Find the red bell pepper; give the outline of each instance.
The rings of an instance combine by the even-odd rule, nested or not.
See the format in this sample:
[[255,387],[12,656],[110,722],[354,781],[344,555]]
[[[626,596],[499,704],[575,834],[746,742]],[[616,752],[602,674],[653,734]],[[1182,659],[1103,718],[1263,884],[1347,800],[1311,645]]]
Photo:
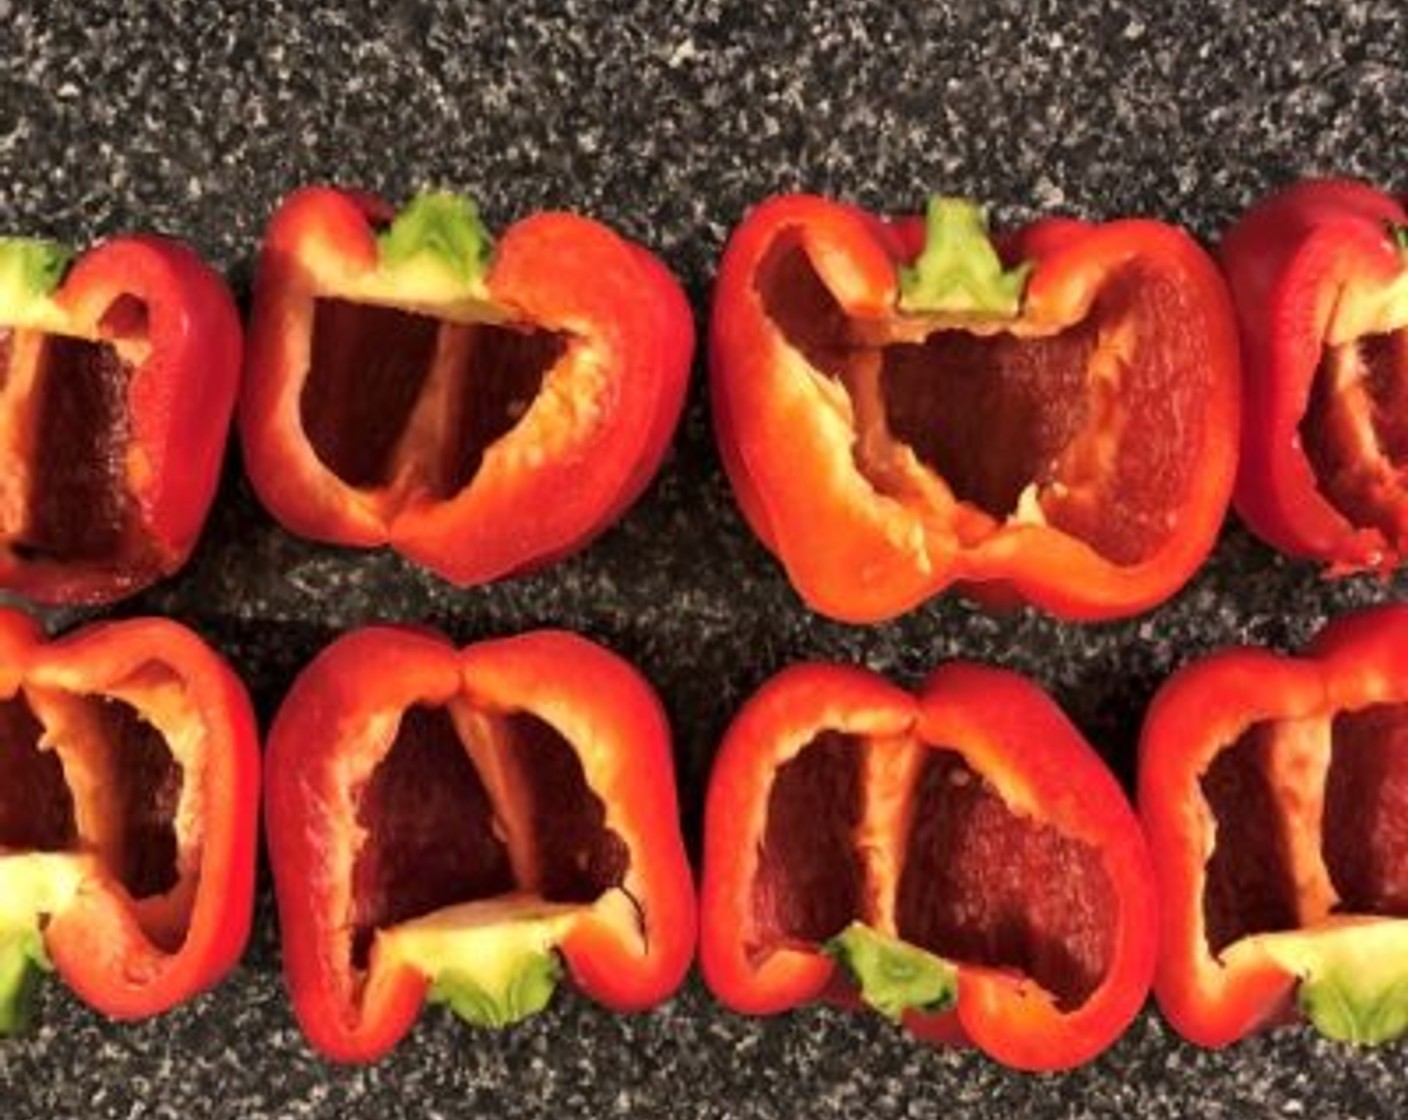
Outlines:
[[325,650],[297,680],[274,721],[267,760],[266,823],[280,917],[286,978],[298,1019],[313,1046],[336,1061],[369,1061],[387,1053],[409,1029],[427,996],[475,1025],[506,1026],[540,1010],[551,998],[563,959],[580,989],[615,1010],[645,1009],[672,994],[688,968],[695,942],[695,897],[679,830],[669,729],[655,693],[626,662],[581,637],[548,630],[456,649],[436,634],[375,626],[346,636]]
[[815,663],[791,667],[772,679],[745,705],[727,733],[710,778],[706,806],[701,914],[701,962],[705,979],[718,998],[737,1011],[767,1015],[817,998],[860,999],[931,1042],[971,1042],[1004,1063],[1030,1070],[1059,1069],[1085,1062],[1111,1044],[1137,1013],[1148,993],[1155,952],[1155,903],[1147,853],[1134,815],[1114,777],[1053,702],[1031,682],[1008,671],[952,662],[935,671],[915,697],[864,670]]
[[744,514],[811,607],[845,621],[870,622],[895,616],[957,581],[991,602],[1027,601],[1067,619],[1095,619],[1133,614],[1165,600],[1189,578],[1216,542],[1235,472],[1239,393],[1235,326],[1223,282],[1205,253],[1181,230],[1152,221],[1042,221],[993,244],[979,209],[958,199],[931,199],[925,221],[887,221],[823,198],[776,198],[755,209],[732,236],[717,281],[711,328],[711,390],[720,451]]
[[190,631],[168,619],[148,618],[95,624],[48,643],[27,615],[0,608],[0,1034],[20,1028],[36,966],[52,967],[84,1001],[110,1017],[129,1020],[162,1012],[215,984],[236,963],[249,934],[254,892],[259,756],[253,713],[243,686],[221,658]]
[[1226,235],[1220,251],[1238,312],[1246,374],[1242,453],[1234,500],[1240,516],[1259,535],[1284,552],[1325,563],[1332,575],[1367,569],[1386,571],[1400,564],[1408,544],[1408,283],[1408,214],[1398,201],[1361,183],[1343,180],[1303,181],[1253,207]]
[[270,221],[256,277],[241,426],[247,470],[263,502],[288,529],[307,537],[347,545],[390,546],[459,585],[481,583],[530,569],[577,550],[614,521],[644,489],[664,456],[683,403],[693,343],[691,311],[676,281],[656,258],[587,218],[546,212],[513,225],[493,249],[471,202],[448,194],[423,194],[399,213],[363,194],[313,187],[289,197]]
[[1303,658],[1286,657],[1253,648],[1223,651],[1180,670],[1160,689],[1148,713],[1141,742],[1139,805],[1163,901],[1163,926],[1155,992],[1165,1017],[1182,1035],[1199,1044],[1216,1048],[1301,1013],[1328,1037],[1369,1044],[1399,1037],[1408,1027],[1408,836],[1403,824],[1408,792],[1408,608],[1393,606],[1342,617],[1322,631]]
[[0,586],[47,603],[104,603],[129,595],[181,567],[194,547],[217,484],[239,378],[241,334],[237,312],[224,282],[188,249],[160,236],[125,236],[94,247],[68,268],[69,251],[39,240],[0,239]]

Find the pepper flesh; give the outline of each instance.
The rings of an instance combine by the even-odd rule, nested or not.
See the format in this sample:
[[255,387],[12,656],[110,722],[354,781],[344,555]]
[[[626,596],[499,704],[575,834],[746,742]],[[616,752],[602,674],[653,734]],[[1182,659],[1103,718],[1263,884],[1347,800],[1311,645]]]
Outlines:
[[1220,253],[1238,313],[1247,382],[1241,460],[1234,499],[1238,513],[1253,531],[1283,552],[1324,563],[1331,575],[1396,568],[1408,542],[1408,328],[1408,254],[1400,233],[1408,227],[1408,214],[1397,200],[1360,182],[1308,179],[1258,203],[1225,234]]
[[1337,619],[1316,638],[1305,657],[1291,658],[1253,649],[1226,650],[1185,667],[1159,689],[1140,738],[1139,805],[1163,901],[1161,951],[1154,989],[1160,1005],[1174,1029],[1198,1044],[1216,1048],[1296,1016],[1297,1008],[1328,1036],[1369,1043],[1397,1036],[1408,1023],[1408,851],[1402,840],[1401,817],[1408,777],[1403,761],[1408,719],[1408,609],[1392,605]]
[[253,713],[243,686],[220,658],[191,632],[169,620],[150,618],[96,624],[49,643],[26,615],[0,608],[0,934],[9,989],[0,994],[0,1018],[12,1018],[25,978],[18,957],[51,967],[85,1002],[112,1018],[135,1019],[163,1012],[213,985],[235,964],[248,937],[253,906],[259,757]]
[[665,453],[683,404],[693,343],[692,317],[680,286],[656,258],[588,219],[560,213],[542,213],[513,225],[492,250],[472,207],[450,195],[423,196],[396,216],[380,199],[326,188],[308,188],[290,195],[270,222],[260,259],[240,420],[247,470],[262,501],[289,530],[314,539],[364,547],[388,545],[459,585],[481,583],[535,568],[579,549],[618,518],[645,488]]
[[1113,776],[1045,694],[1015,673],[955,662],[938,669],[914,697],[866,671],[821,664],[796,665],[773,678],[744,706],[727,733],[710,778],[706,806],[701,914],[701,967],[714,995],[737,1011],[766,1015],[820,998],[853,1001],[855,992],[836,959],[846,960],[862,984],[860,995],[928,1042],[973,1043],[998,1060],[1022,1069],[1058,1069],[1083,1063],[1112,1043],[1137,1013],[1148,991],[1154,956],[1155,909],[1147,857],[1135,818]]
[[181,568],[191,552],[214,496],[238,386],[242,333],[234,303],[223,281],[188,248],[156,236],[124,236],[100,244],[67,268],[65,253],[42,242],[0,239],[0,586],[45,603],[105,603],[124,597]]
[[[815,609],[844,621],[867,622],[893,617],[956,582],[988,601],[1027,601],[1064,618],[1091,619],[1128,615],[1160,603],[1185,582],[1212,548],[1225,510],[1235,469],[1239,394],[1235,326],[1225,290],[1212,262],[1181,230],[1150,221],[1044,221],[998,241],[997,268],[971,221],[945,224],[932,206],[928,237],[915,220],[885,222],[855,208],[806,195],[772,199],[755,209],[732,236],[721,266],[711,322],[710,383],[718,444],[739,504],[753,529],[782,562],[799,594]],[[910,292],[920,277],[949,299],[927,306]],[[966,240],[955,253],[937,239],[956,227]]]
[[428,995],[481,1025],[503,1025],[540,1008],[550,993],[559,954],[578,988],[618,1011],[648,1008],[668,996],[682,980],[694,950],[695,898],[679,831],[668,724],[650,687],[621,659],[575,635],[547,630],[456,650],[437,635],[377,626],[349,634],[325,650],[297,680],[273,723],[267,764],[266,825],[280,915],[286,978],[300,1024],[317,1050],[338,1061],[370,1061],[387,1053],[409,1029]]

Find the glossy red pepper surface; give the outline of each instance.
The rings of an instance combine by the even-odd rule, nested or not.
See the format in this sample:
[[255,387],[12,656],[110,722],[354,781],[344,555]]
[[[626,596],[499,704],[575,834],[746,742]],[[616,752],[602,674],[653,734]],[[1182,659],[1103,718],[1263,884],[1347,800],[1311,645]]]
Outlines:
[[667,997],[683,979],[695,946],[695,898],[679,829],[668,724],[649,685],[621,659],[579,636],[547,630],[458,649],[428,632],[375,626],[343,637],[323,652],[297,680],[275,719],[267,758],[266,823],[280,913],[285,973],[299,1022],[315,1048],[338,1061],[368,1061],[385,1054],[409,1029],[428,995],[477,1025],[506,1025],[538,1010],[550,998],[561,960],[581,991],[617,1010],[644,1009]]
[[492,249],[471,203],[448,195],[422,195],[397,215],[383,202],[355,192],[311,187],[289,196],[269,223],[256,280],[241,428],[247,470],[263,502],[288,529],[307,537],[347,545],[388,545],[457,584],[477,584],[531,569],[576,550],[618,518],[647,485],[665,453],[683,403],[693,343],[692,315],[679,285],[656,258],[589,219],[562,213],[540,213],[511,226]]
[[1208,256],[1181,230],[1153,221],[1043,221],[990,243],[980,211],[958,200],[932,199],[926,220],[885,221],[845,204],[794,195],[762,203],[734,232],[720,268],[711,321],[710,377],[716,433],[735,494],[752,528],[780,559],[799,594],[815,609],[842,620],[868,622],[895,616],[957,582],[992,602],[1026,601],[1068,619],[1097,619],[1136,613],[1165,600],[1189,578],[1215,543],[1235,474],[1240,390],[1235,326],[1224,284]]
[[223,281],[188,248],[160,236],[124,236],[97,245],[67,267],[67,252],[41,241],[0,240],[0,585],[40,602],[101,604],[126,596],[181,567],[193,549],[216,489],[241,367],[241,330],[235,305]]
[[1160,689],[1151,706],[1141,740],[1139,807],[1158,878],[1164,922],[1155,991],[1164,1015],[1183,1036],[1208,1047],[1224,1046],[1255,1030],[1304,1014],[1328,1036],[1368,1044],[1398,1037],[1408,1024],[1408,855],[1403,809],[1408,793],[1408,608],[1393,606],[1342,617],[1324,629],[1301,658],[1255,649],[1233,649],[1207,657],[1179,671]]
[[[1060,1069],[1085,1062],[1117,1039],[1146,999],[1155,955],[1156,909],[1147,855],[1135,817],[1115,779],[1051,700],[1035,684],[1007,671],[954,662],[936,670],[915,696],[864,670],[809,663],[780,672],[747,702],[728,731],[711,775],[707,798],[701,907],[701,963],[707,984],[724,1004],[748,1013],[773,1013],[820,998],[861,998],[931,1042],[971,1042],[1002,1062],[1025,1069]],[[919,989],[886,978],[920,977]]]
[[259,793],[259,751],[253,715],[244,688],[222,659],[190,631],[167,619],[145,618],[99,623],[48,642],[27,615],[0,609],[0,989],[0,1017],[24,980],[19,954],[52,966],[81,999],[110,1017],[142,1018],[168,1009],[215,984],[236,963],[249,934],[253,901]]
[[1237,512],[1257,534],[1284,552],[1322,562],[1332,574],[1397,567],[1408,541],[1408,489],[1401,476],[1408,459],[1408,215],[1399,201],[1364,184],[1346,180],[1303,181],[1257,204],[1225,235],[1221,255],[1237,307],[1247,377],[1241,460],[1235,495]]

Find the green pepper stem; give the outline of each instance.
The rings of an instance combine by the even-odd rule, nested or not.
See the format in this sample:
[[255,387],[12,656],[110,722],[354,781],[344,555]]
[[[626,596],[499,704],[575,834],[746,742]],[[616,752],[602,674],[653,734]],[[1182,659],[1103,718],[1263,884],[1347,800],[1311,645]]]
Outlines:
[[397,214],[389,228],[377,239],[382,266],[397,268],[416,262],[427,262],[445,271],[457,282],[470,285],[478,281],[488,266],[493,241],[480,219],[476,204],[472,199],[448,192],[426,192],[417,196]]
[[0,933],[0,1037],[12,1036],[26,1030],[31,1022],[34,997],[41,973],[52,968],[37,927]]
[[474,974],[452,968],[443,971],[435,979],[430,995],[431,1001],[445,1004],[461,1019],[474,1026],[500,1028],[515,1024],[543,1010],[550,1001],[562,971],[555,952],[550,949],[525,949],[515,953],[506,953],[490,968],[480,969]]
[[957,1002],[957,969],[950,962],[902,940],[884,935],[859,922],[853,922],[841,933],[826,943],[823,950],[846,968],[857,984],[861,998],[865,1003],[896,1022],[910,1009],[931,1013],[946,1010]]
[[980,206],[966,199],[932,196],[927,203],[925,220],[926,238],[924,248],[911,266],[900,268],[900,311],[919,314],[948,314],[989,318],[1016,318],[1020,313],[1025,284],[1033,266],[1028,262],[1006,270],[990,238],[986,218]]

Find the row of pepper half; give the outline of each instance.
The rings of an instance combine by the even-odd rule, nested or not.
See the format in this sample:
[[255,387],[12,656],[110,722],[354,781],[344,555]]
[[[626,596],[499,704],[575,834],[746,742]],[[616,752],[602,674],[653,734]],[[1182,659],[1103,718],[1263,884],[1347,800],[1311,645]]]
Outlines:
[[[724,737],[707,789],[701,884],[697,897],[679,828],[669,725],[651,686],[623,659],[569,632],[543,631],[458,648],[426,629],[372,626],[337,639],[299,675],[273,722],[263,768],[264,816],[291,1004],[311,1044],[335,1061],[373,1061],[398,1044],[429,999],[477,1026],[508,1026],[544,1008],[565,973],[584,994],[622,1012],[649,1008],[676,991],[697,951],[705,982],[727,1007],[763,1015],[819,1000],[872,1008],[932,1043],[974,1044],[999,1061],[1030,1071],[1074,1067],[1113,1044],[1154,990],[1167,1020],[1192,1042],[1216,1047],[1301,1014],[1332,1039],[1377,1044],[1408,1030],[1408,845],[1402,821],[1408,790],[1408,606],[1388,606],[1339,619],[1300,658],[1236,648],[1184,667],[1156,694],[1141,734],[1137,818],[1117,780],[1050,697],[1021,675],[964,661],[941,665],[913,695],[866,670],[815,662],[784,669],[746,702]],[[164,618],[106,622],[48,642],[25,614],[0,613],[0,1028],[18,1030],[38,971],[52,967],[95,1009],[122,1020],[156,1014],[211,986],[235,964],[250,933],[261,757],[246,691],[221,658],[191,632]]]
[[[861,623],[893,617],[953,584],[994,605],[1024,601],[1071,620],[1125,616],[1160,604],[1187,581],[1212,548],[1232,494],[1245,522],[1275,546],[1343,573],[1396,567],[1408,540],[1408,216],[1393,198],[1353,181],[1305,181],[1253,208],[1221,242],[1224,275],[1188,234],[1163,222],[1046,220],[994,239],[976,205],[935,197],[923,218],[889,220],[813,196],[778,197],[754,209],[731,238],[714,289],[709,368],[720,454],[744,514],[812,608]],[[493,245],[468,200],[424,194],[399,213],[367,195],[317,187],[292,194],[272,218],[259,260],[247,341],[225,284],[187,250],[160,237],[117,237],[67,267],[67,255],[45,242],[0,243],[0,584],[43,602],[109,602],[178,569],[190,553],[211,501],[237,396],[246,470],[267,508],[293,533],[342,545],[393,548],[462,586],[533,570],[582,547],[635,501],[665,455],[684,400],[693,345],[692,313],[678,283],[655,257],[584,217],[542,213],[515,224]]]

